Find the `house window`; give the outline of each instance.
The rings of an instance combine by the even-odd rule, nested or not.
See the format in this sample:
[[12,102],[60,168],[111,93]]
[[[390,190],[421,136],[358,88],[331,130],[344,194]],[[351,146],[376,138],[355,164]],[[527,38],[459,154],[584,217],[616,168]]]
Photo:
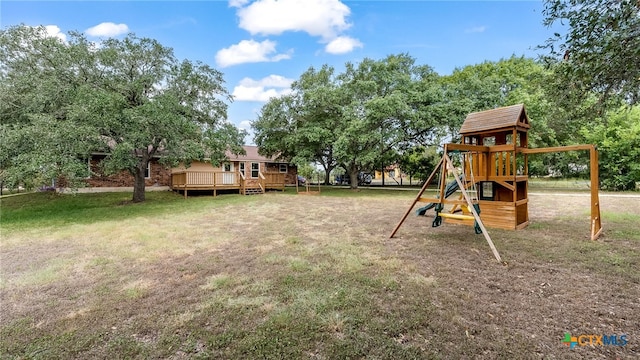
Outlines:
[[247,175],[245,173],[245,164],[244,162],[240,162],[239,165],[239,171],[243,176]]
[[251,178],[258,178],[259,176],[259,168],[260,164],[256,162],[252,162],[251,165]]
[[483,138],[483,145],[486,146],[492,146],[496,145],[496,137],[494,136],[490,136],[492,137],[487,137]]
[[224,163],[223,166],[223,171],[225,172],[229,172],[233,171],[233,164],[231,163]]
[[288,172],[288,168],[287,164],[279,164],[279,172],[282,173],[286,173]]
[[147,164],[147,166],[145,170],[145,179],[149,179],[151,176],[151,161],[148,161]]

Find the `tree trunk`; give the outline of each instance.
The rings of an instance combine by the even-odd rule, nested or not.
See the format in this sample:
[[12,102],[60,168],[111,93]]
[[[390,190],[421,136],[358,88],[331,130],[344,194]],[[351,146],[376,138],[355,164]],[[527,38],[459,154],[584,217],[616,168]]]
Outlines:
[[143,202],[145,201],[145,173],[147,166],[148,161],[141,160],[138,166],[135,170],[134,179],[134,189],[132,202],[136,203]]
[[330,185],[330,179],[331,181],[330,176],[331,170],[329,170],[325,169],[325,177],[324,184],[326,185]]
[[325,172],[325,176],[324,183],[326,185],[331,185],[331,173],[335,167],[336,166],[325,166],[324,168]]
[[359,172],[357,168],[351,168],[349,172],[350,180],[350,188],[353,189],[357,189],[358,187],[358,174]]

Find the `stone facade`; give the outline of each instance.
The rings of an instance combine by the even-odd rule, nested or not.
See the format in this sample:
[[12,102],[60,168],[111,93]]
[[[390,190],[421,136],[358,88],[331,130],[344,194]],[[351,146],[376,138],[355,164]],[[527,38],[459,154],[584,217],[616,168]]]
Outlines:
[[[257,186],[259,180],[251,177],[251,163],[259,163],[260,171],[264,173],[285,173],[285,185],[295,185],[297,180],[297,169],[295,165],[275,162],[257,154],[257,148],[253,146],[245,146],[248,155],[234,158],[230,156],[231,160],[226,164],[232,164],[230,171],[240,171],[240,164],[242,163],[244,167],[247,181],[247,186]],[[100,167],[100,162],[108,155],[93,154],[89,164],[92,176],[85,180],[88,187],[132,187],[134,184],[134,178],[129,172],[125,171],[110,176],[104,175]],[[171,186],[171,176],[172,172],[183,171],[185,167],[181,166],[173,169],[165,167],[159,163],[157,158],[150,160],[149,171],[149,175],[145,180],[145,186]],[[222,166],[214,167],[209,163],[194,161],[189,169],[192,171],[223,171]]]
[[[85,180],[89,187],[132,187],[134,184],[134,178],[129,172],[125,171],[109,176],[104,175],[100,167],[100,163],[105,157],[105,155],[93,155],[89,164],[92,175],[91,177]],[[169,186],[171,182],[171,169],[165,167],[159,163],[156,157],[149,162],[149,175],[145,180],[145,186]]]

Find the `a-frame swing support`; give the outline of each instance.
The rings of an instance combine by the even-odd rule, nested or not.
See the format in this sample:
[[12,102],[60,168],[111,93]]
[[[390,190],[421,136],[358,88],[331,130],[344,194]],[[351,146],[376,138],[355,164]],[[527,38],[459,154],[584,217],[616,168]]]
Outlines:
[[[446,176],[447,171],[451,171],[459,187],[473,217],[479,226],[497,261],[502,262],[501,258],[486,229],[479,215],[474,208],[473,203],[467,192],[465,187],[461,182],[458,174],[452,162],[447,153],[447,149],[446,148],[443,156],[421,189],[411,205],[403,216],[390,235],[389,238],[393,237],[411,212],[417,202],[423,201],[436,202],[441,203],[445,201],[443,196],[441,193],[438,199],[433,199],[425,200],[422,195],[439,170],[441,172],[441,183]],[[444,185],[440,184],[441,191]]]
[[424,192],[434,177],[438,172],[445,158],[441,158],[438,164],[434,168],[434,169],[424,184],[416,197],[403,216],[390,235],[389,238],[393,238],[396,233],[404,222],[415,206],[417,202],[421,201],[421,197]]

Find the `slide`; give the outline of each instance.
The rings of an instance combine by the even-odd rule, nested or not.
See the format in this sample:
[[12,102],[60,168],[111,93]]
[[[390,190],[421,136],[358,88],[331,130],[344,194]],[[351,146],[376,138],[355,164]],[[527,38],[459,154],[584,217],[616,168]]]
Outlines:
[[[447,198],[454,194],[459,188],[458,184],[456,180],[453,180],[447,184],[445,188],[445,198]],[[424,216],[427,210],[431,209],[431,208],[435,207],[436,203],[428,203],[427,205],[416,210],[416,215],[420,216]]]

